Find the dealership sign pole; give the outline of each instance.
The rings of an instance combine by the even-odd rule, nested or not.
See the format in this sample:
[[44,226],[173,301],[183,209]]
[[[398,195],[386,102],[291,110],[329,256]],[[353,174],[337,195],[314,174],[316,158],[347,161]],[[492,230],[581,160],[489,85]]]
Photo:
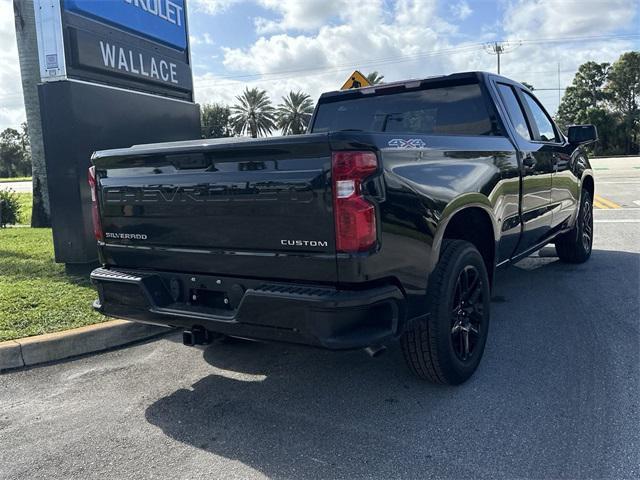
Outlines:
[[193,103],[193,86],[188,32],[186,0],[34,0],[40,71],[39,95],[56,261],[72,266],[90,264],[96,260],[95,240],[92,235],[89,193],[86,183],[86,174],[91,154],[95,150],[126,147],[136,144],[197,138],[200,131],[198,106]]

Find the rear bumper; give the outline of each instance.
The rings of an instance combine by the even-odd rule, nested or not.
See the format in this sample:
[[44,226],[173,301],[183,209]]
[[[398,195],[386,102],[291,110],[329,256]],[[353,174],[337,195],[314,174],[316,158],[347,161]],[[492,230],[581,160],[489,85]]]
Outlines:
[[149,272],[99,268],[92,272],[91,278],[100,296],[93,306],[107,315],[131,320],[190,329],[196,327],[223,334],[258,339],[298,343],[333,349],[350,349],[385,343],[399,335],[405,313],[404,295],[396,286],[390,285],[354,290],[345,290],[322,286],[280,283],[240,278],[178,274],[167,272]]

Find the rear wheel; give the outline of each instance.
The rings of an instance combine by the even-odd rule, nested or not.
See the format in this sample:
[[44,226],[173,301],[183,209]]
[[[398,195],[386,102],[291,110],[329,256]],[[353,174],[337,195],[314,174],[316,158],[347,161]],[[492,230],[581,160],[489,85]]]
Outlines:
[[469,242],[458,240],[450,240],[443,244],[441,257],[430,277],[426,300],[427,304],[427,316],[412,323],[400,339],[406,362],[412,372],[420,378],[443,384],[459,384],[465,381],[471,376],[478,366],[484,350],[489,326],[490,310],[490,291],[487,271],[482,257],[476,248]]
[[582,190],[580,207],[577,219],[576,224],[572,230],[558,237],[555,241],[556,251],[560,260],[567,263],[582,263],[588,260],[591,254],[593,238],[593,206],[590,192],[586,190]]

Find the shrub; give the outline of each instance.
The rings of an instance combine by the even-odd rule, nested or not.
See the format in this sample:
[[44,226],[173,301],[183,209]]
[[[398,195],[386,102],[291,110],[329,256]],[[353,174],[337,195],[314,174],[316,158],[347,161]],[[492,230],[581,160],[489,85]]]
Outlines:
[[8,224],[14,224],[18,223],[20,216],[20,204],[18,196],[13,190],[7,189],[9,190],[0,190],[0,227],[4,227]]

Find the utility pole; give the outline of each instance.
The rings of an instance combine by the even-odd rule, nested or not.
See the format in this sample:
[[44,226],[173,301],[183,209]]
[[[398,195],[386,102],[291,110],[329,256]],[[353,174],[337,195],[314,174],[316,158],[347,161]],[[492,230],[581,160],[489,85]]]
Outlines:
[[520,46],[520,43],[504,42],[497,42],[485,44],[484,47],[488,54],[497,55],[497,73],[500,74],[501,72],[501,55],[507,53]]
[[558,97],[558,106],[560,105],[561,101],[561,96],[560,77],[560,64],[558,61],[557,66],[557,77]]

